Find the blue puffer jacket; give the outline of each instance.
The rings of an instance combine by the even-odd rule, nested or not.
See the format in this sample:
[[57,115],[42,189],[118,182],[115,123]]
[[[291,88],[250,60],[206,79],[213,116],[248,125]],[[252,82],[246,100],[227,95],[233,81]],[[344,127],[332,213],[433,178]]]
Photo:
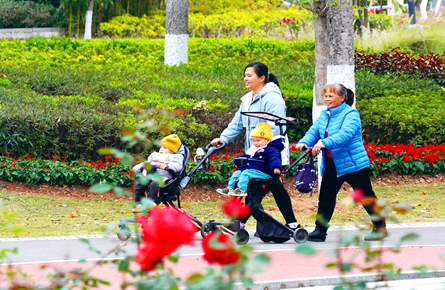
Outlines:
[[[369,159],[363,144],[361,122],[359,112],[344,102],[339,106],[332,109],[326,109],[321,112],[320,116],[310,128],[302,139],[297,143],[302,143],[309,147],[313,146],[321,139],[324,146],[331,151],[332,156],[336,169],[338,177],[350,173],[369,167]],[[321,174],[323,174],[325,169],[325,150],[323,150],[321,168]],[[324,138],[326,130],[328,133],[328,137]]]
[[[252,92],[248,93],[241,98],[241,104],[233,119],[225,130],[221,133],[220,138],[227,143],[231,141],[245,130],[246,130],[245,141],[245,151],[253,145],[250,134],[260,122],[267,122],[271,127],[274,138],[282,134],[278,125],[277,127],[274,122],[268,121],[260,118],[243,116],[240,112],[266,112],[277,116],[284,117],[286,116],[286,107],[280,90],[276,83],[268,82],[258,95],[256,95],[254,100],[252,100]],[[288,164],[289,149],[286,147],[282,154],[283,164]],[[285,126],[283,126],[283,132],[286,130]],[[286,144],[288,144],[287,137],[285,136],[286,140]]]
[[[253,157],[247,154],[243,154],[237,157],[246,157],[250,159],[255,159],[264,161],[266,162],[248,161],[244,164],[244,169],[248,169],[257,170],[267,174],[273,177],[273,171],[276,167],[282,170],[281,151],[284,149],[283,140],[282,138],[278,138],[269,142],[267,146],[258,150]],[[235,158],[234,162],[237,167],[242,170],[241,165],[239,160]]]

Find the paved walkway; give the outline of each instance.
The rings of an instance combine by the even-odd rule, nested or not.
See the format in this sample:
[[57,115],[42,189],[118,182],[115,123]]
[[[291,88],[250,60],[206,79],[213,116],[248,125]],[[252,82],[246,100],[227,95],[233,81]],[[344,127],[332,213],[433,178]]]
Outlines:
[[[264,272],[254,276],[255,285],[251,290],[269,289],[289,289],[314,286],[313,290],[332,289],[334,285],[338,283],[339,279],[338,271],[334,269],[327,269],[326,264],[336,262],[335,257],[329,254],[334,247],[318,248],[315,254],[311,256],[305,256],[294,253],[295,244],[291,244],[292,248],[277,249],[270,244],[264,251],[271,259],[271,263],[264,267]],[[440,257],[440,253],[445,253],[445,223],[388,225],[389,229],[429,228],[434,233],[437,227],[437,238],[432,239],[442,242],[444,244],[420,245],[406,245],[401,247],[399,253],[392,253],[388,247],[378,247],[375,243],[375,248],[385,252],[382,263],[394,263],[394,269],[400,269],[404,274],[406,279],[422,278],[418,273],[413,271],[413,267],[418,267],[424,265],[439,271],[429,274],[429,279],[421,279],[389,284],[389,289],[445,289],[445,278],[432,278],[437,277],[445,277],[445,259]],[[166,263],[167,267],[172,269],[176,275],[184,279],[195,273],[200,272],[207,267],[207,263],[203,260],[201,253],[182,254],[177,264]],[[115,283],[125,278],[129,279],[131,277],[124,277],[108,264],[94,270],[92,274],[101,278]],[[360,266],[365,266],[364,256],[358,248],[340,249],[341,256],[343,261],[350,261]],[[44,276],[40,270],[41,263],[20,263],[12,266],[32,275],[36,281],[43,281]],[[350,281],[374,281],[377,271],[365,272],[355,270],[347,274]],[[46,267],[55,268],[72,269],[80,265],[75,261],[60,261],[58,262],[45,262]],[[331,235],[330,239],[334,239],[334,232],[339,231],[349,231],[356,227],[334,227],[330,229]],[[442,288],[417,288],[426,285],[433,287],[442,285]],[[310,243],[314,246],[327,246],[326,243]],[[393,288],[401,285],[408,285],[410,288]],[[242,285],[237,285],[235,289],[243,289]],[[5,285],[5,281],[0,281],[0,286]],[[115,284],[110,288],[119,289]],[[259,241],[251,240],[254,245]],[[111,287],[100,287],[105,290]],[[81,267],[88,267],[88,265],[81,265]]]

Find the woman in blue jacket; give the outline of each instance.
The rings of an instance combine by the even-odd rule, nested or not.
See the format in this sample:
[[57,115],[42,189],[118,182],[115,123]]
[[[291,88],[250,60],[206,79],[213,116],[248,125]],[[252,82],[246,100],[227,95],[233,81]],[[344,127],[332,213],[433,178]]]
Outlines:
[[[222,140],[227,143],[231,141],[245,130],[245,151],[253,145],[251,137],[251,133],[260,122],[266,122],[271,126],[274,137],[281,135],[280,128],[273,122],[253,117],[247,117],[240,112],[261,112],[270,113],[280,117],[286,117],[286,109],[284,100],[276,76],[269,72],[268,68],[265,64],[258,62],[254,62],[247,65],[244,71],[244,77],[245,87],[251,91],[241,97],[241,104],[236,114],[226,129],[221,133],[220,138],[216,138],[210,142],[214,146],[218,146],[218,142]],[[274,196],[276,202],[287,224],[292,228],[296,228],[298,225],[293,211],[290,197],[282,184],[280,182],[270,189]],[[282,152],[282,164],[285,165],[289,164],[289,149],[287,136],[285,137],[286,145]]]
[[[351,107],[354,101],[354,93],[339,83],[325,86],[325,101],[327,109],[322,111],[319,117],[296,146],[298,150],[313,146],[312,150],[313,156],[322,153],[321,169],[322,180],[319,198],[316,226],[315,230],[309,234],[309,241],[324,242],[327,235],[328,224],[333,214],[336,203],[336,195],[345,181],[349,183],[353,189],[361,189],[367,198],[377,198],[372,188],[369,172],[369,159],[363,144],[361,122],[359,112]],[[379,240],[385,238],[388,234],[386,230],[385,220],[374,221],[374,229],[364,240]],[[364,206],[369,215],[373,215],[372,206]]]

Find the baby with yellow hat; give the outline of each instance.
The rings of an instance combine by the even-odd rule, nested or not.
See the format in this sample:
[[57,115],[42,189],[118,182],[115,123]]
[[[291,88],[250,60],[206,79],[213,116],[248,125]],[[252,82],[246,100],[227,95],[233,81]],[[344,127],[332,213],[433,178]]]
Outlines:
[[[248,149],[245,153],[237,157],[234,162],[238,169],[238,170],[233,173],[229,181],[227,188],[221,189],[217,189],[217,192],[224,195],[239,196],[247,196],[247,190],[249,181],[253,178],[270,179],[275,174],[280,174],[282,170],[281,152],[284,148],[282,137],[278,136],[274,140],[271,126],[267,123],[263,122],[258,124],[256,128],[251,133],[251,137],[254,145]],[[246,157],[250,159],[241,167],[238,157]],[[235,189],[236,182],[238,187]]]
[[[183,165],[184,157],[182,153],[184,149],[183,149],[181,141],[175,133],[167,136],[161,140],[161,146],[159,152],[154,152],[147,158],[147,162],[154,166],[158,166],[155,172],[163,177],[163,181],[173,178],[171,171],[178,173],[183,169]],[[141,199],[147,197],[153,200],[158,205],[161,201],[159,194],[159,185],[155,182],[151,182],[147,185],[143,185],[138,182],[135,186],[134,191],[136,204],[139,204]],[[136,173],[140,173],[143,171],[145,162],[143,162],[135,166],[131,169]],[[146,193],[148,190],[148,196]]]

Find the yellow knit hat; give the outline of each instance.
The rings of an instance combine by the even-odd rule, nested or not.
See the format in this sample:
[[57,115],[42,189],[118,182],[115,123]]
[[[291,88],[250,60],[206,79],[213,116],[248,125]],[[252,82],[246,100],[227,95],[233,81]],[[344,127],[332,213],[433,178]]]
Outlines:
[[176,153],[179,149],[181,146],[181,141],[177,135],[175,134],[171,134],[173,135],[169,135],[162,139],[161,142],[162,146],[163,146]]
[[251,133],[251,137],[259,137],[264,138],[270,140],[272,140],[273,136],[272,130],[269,124],[264,122],[260,122],[256,127]]

